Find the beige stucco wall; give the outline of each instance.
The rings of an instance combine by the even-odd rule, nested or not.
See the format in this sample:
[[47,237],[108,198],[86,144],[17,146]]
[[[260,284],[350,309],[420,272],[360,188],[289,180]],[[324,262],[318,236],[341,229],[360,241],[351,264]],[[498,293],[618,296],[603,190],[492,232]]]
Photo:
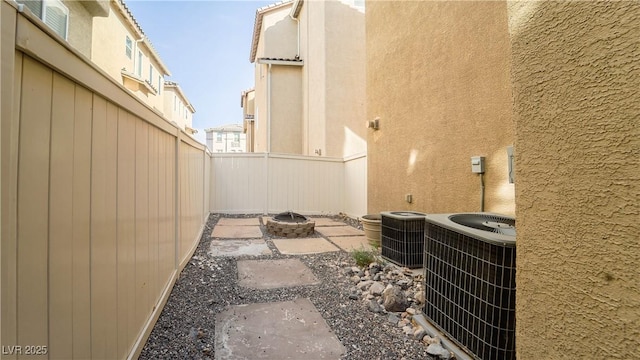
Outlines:
[[301,57],[305,60],[302,88],[306,95],[303,99],[303,116],[304,150],[306,155],[314,155],[316,149],[320,149],[323,156],[340,157],[347,156],[366,151],[366,129],[364,125],[366,117],[366,78],[365,65],[366,57],[364,13],[339,1],[309,1],[304,3],[299,17],[301,30]]
[[254,152],[267,152],[267,139],[268,117],[267,94],[267,87],[268,83],[267,79],[268,73],[268,66],[263,64],[256,63],[255,68],[255,105],[254,128]]
[[[505,2],[457,2],[371,1],[366,4],[367,85],[367,119],[380,118],[380,130],[368,130],[368,212],[407,209],[431,213],[480,211],[481,188],[479,175],[471,173],[470,156],[486,156],[486,180],[485,211],[514,215],[514,185],[508,183],[507,146],[512,145],[514,140],[511,104],[510,69],[510,49],[507,22],[507,10]],[[413,204],[405,201],[405,194],[413,194]]]
[[65,1],[64,4],[68,8],[69,12],[68,42],[75,48],[88,58],[91,58],[92,37],[86,35],[92,33],[93,17],[82,3],[78,1]]
[[272,66],[271,95],[271,152],[291,154],[302,154],[302,125],[300,116],[302,109],[301,76],[301,68],[297,66]]
[[192,128],[193,114],[185,104],[187,100],[183,98],[174,86],[163,87],[163,93],[161,97],[163,100],[163,115],[168,121],[177,124],[180,128],[184,130],[186,126]]
[[365,13],[339,1],[327,1],[325,5],[325,52],[324,65],[326,69],[326,85],[324,89],[326,96],[326,105],[325,117],[326,127],[325,143],[326,150],[322,153],[332,157],[343,157],[359,153],[366,152],[366,144],[367,130],[365,126],[366,112],[366,86]]
[[[119,83],[123,85],[122,68],[126,69],[129,73],[137,74],[137,55],[139,49],[143,54],[143,59],[141,80],[149,80],[149,63],[154,66],[152,84],[158,91],[158,76],[161,75],[159,65],[143,42],[136,42],[140,37],[119,11],[114,3],[110,2],[110,11],[107,17],[95,17],[92,38],[92,47],[91,60]],[[164,100],[161,88],[160,93],[140,90],[131,90],[135,95],[147,104],[162,113],[164,108]],[[125,43],[126,35],[132,39],[132,58],[127,57]],[[163,83],[164,79],[159,82]]]
[[517,310],[517,359],[640,359],[640,225],[640,100],[638,93],[640,86],[640,2],[590,2],[586,3],[518,2],[508,5],[512,54],[514,109],[516,124],[516,212],[518,225]]
[[[296,137],[291,136],[272,138],[272,151],[277,151],[273,146],[277,141],[279,149],[296,149],[294,154],[315,155],[318,149],[323,156],[341,157],[366,152],[365,103],[365,93],[366,89],[364,13],[339,1],[305,1],[299,15],[300,43],[299,56],[305,62],[301,70],[297,70],[300,78],[290,90],[282,93],[286,100],[277,99],[272,92],[273,102],[286,101],[290,106],[285,118],[278,120],[272,111],[271,117],[273,133],[292,132],[291,121],[294,125]],[[258,41],[256,57],[294,58],[298,49],[298,24],[289,17],[291,5],[265,12],[262,24],[262,33]],[[266,151],[267,93],[266,66],[256,63],[256,151]],[[287,123],[284,129],[276,129],[278,123]],[[294,80],[290,77],[281,81],[287,83]],[[292,104],[293,99],[299,99],[300,104]],[[294,108],[299,109],[295,115],[290,111]],[[294,141],[285,145],[282,141]],[[279,75],[272,75],[274,80]]]

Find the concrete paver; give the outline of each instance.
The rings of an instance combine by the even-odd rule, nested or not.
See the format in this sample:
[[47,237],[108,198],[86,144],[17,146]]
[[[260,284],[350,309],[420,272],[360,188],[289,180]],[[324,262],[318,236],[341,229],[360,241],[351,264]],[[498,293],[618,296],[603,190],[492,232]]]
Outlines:
[[217,226],[258,226],[260,225],[259,218],[255,217],[257,218],[223,218],[219,219],[216,225]]
[[215,359],[339,359],[341,355],[345,353],[345,349],[310,300],[303,298],[292,301],[231,306],[216,316],[215,327]]
[[256,289],[266,289],[292,287],[297,286],[319,284],[320,282],[315,276],[311,270],[298,259],[281,259],[277,260],[242,260],[237,262],[239,285],[245,287]]
[[218,226],[216,225],[212,232],[211,237],[218,238],[232,238],[236,239],[249,238],[261,238],[263,235],[261,230],[259,226]]
[[317,227],[332,226],[345,226],[345,222],[338,221],[328,218],[308,218],[311,220],[315,222],[315,226]]
[[346,251],[350,252],[354,250],[359,250],[363,249],[369,251],[374,250],[374,247],[370,245],[365,236],[339,236],[335,237],[329,237],[330,240],[342,249]]
[[210,245],[209,254],[212,256],[233,256],[252,255],[256,256],[261,255],[271,255],[272,252],[263,239],[227,239],[223,240],[212,240]]
[[364,235],[364,231],[354,228],[350,226],[345,225],[341,226],[321,227],[317,228],[316,231],[326,237],[339,236],[353,236]]
[[339,248],[322,238],[292,238],[290,239],[272,239],[274,244],[282,254],[309,254],[327,252],[339,251]]

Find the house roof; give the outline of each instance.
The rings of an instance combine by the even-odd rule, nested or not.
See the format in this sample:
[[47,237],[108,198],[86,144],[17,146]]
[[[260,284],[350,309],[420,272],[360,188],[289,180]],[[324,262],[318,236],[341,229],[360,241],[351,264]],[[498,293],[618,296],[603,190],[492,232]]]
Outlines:
[[228,125],[223,125],[218,127],[205,129],[205,132],[209,133],[210,132],[242,132],[244,127],[240,124],[226,124]]
[[250,55],[250,62],[254,63],[256,55],[258,43],[261,31],[262,26],[262,22],[264,14],[273,10],[279,9],[292,4],[292,0],[286,0],[271,4],[257,9],[254,22],[254,28],[253,32],[252,45]]
[[164,86],[165,84],[165,91],[168,87],[170,89],[172,88],[176,90],[176,91],[181,97],[187,108],[193,113],[197,112],[186,96],[182,90],[178,83],[171,81],[165,81]]
[[242,91],[241,96],[241,107],[243,107],[243,101],[245,97],[247,94],[255,91],[255,87],[254,89],[253,87],[246,90]]
[[158,65],[160,71],[169,76],[172,76],[167,66],[163,62],[149,39],[144,33],[141,27],[135,18],[133,14],[126,4],[124,0],[112,0],[112,2],[134,30],[137,34],[143,41],[142,42],[149,51]]

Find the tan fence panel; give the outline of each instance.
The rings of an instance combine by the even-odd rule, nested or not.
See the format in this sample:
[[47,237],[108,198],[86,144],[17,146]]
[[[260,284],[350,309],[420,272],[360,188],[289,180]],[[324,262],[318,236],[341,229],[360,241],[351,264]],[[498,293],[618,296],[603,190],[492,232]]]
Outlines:
[[204,163],[202,159],[204,149],[195,147],[197,143],[185,138],[180,141],[180,183],[179,183],[181,198],[180,209],[181,213],[180,217],[181,221],[180,226],[180,239],[181,243],[179,256],[181,267],[185,264],[185,260],[190,258],[198,242],[202,228],[201,226],[204,216],[203,200],[204,196]]
[[276,213],[289,210],[307,214],[337,214],[342,212],[354,217],[362,216],[366,211],[366,154],[347,159],[325,158],[281,154],[235,153],[233,154],[214,154],[211,160],[210,179],[210,197],[211,211],[225,213]]
[[49,210],[47,204],[49,196],[49,177],[50,127],[53,72],[29,57],[24,57],[21,76],[22,80],[20,123],[18,182],[17,242],[19,246],[17,254],[17,344],[48,345],[48,255],[49,226],[48,221]]
[[344,198],[345,202],[344,207],[344,212],[348,215],[354,218],[357,218],[367,214],[367,159],[366,154],[362,154],[345,159],[344,168]]
[[91,280],[92,340],[91,345],[93,358],[106,358],[113,359],[118,357],[118,324],[117,311],[118,307],[117,256],[117,235],[116,231],[117,217],[117,172],[118,108],[113,104],[94,94],[93,104],[94,108],[92,135],[93,146],[92,153],[92,213],[91,234],[92,241],[91,266]]
[[205,197],[205,147],[183,134],[126,90],[41,29],[25,16],[17,13],[14,4],[2,1],[2,8],[2,164],[2,338],[3,352],[16,351],[16,346],[47,346],[50,358],[124,358],[137,356],[167,299],[182,264],[186,263],[196,246],[208,212],[208,201]]
[[268,166],[268,213],[276,213],[289,210],[307,213],[323,213],[336,214],[343,211],[343,195],[344,191],[343,170],[343,163],[341,159],[331,160],[309,157],[302,158],[285,156],[270,156]]
[[258,154],[249,153],[245,154],[214,154],[211,160],[211,211],[226,213],[261,213],[266,211],[267,182],[265,154]]

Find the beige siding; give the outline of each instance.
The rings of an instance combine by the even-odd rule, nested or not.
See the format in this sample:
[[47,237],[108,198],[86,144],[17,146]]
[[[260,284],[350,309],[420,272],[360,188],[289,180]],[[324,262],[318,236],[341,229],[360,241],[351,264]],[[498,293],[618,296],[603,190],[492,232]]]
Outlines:
[[516,210],[518,225],[518,248],[516,326],[517,359],[640,359],[640,353],[640,180],[640,104],[638,93],[640,86],[640,2],[514,2],[509,4],[509,29],[512,46],[512,80],[516,126]]
[[[25,345],[47,345],[50,358],[124,358],[137,356],[164,305],[177,276],[197,245],[208,211],[205,190],[205,166],[209,157],[203,146],[171,126],[117,83],[103,75],[69,48],[63,47],[16,12],[10,4],[2,1],[2,179],[2,346]],[[180,252],[180,264],[176,258],[176,247]],[[176,204],[182,212],[176,214]],[[15,46],[12,39],[20,39]]]

